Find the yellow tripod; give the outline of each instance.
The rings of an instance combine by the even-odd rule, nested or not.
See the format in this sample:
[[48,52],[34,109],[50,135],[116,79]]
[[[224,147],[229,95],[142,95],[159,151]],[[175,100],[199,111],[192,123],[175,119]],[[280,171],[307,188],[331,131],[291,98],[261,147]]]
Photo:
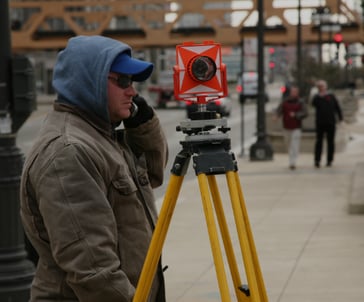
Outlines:
[[[184,177],[188,168],[191,156],[193,156],[193,164],[198,180],[210,242],[221,299],[224,302],[231,301],[223,259],[223,254],[219,240],[216,219],[217,219],[234,288],[236,297],[239,302],[267,302],[268,300],[254,242],[237,170],[237,163],[234,155],[230,150],[230,140],[225,132],[231,130],[226,127],[227,123],[225,119],[197,120],[185,120],[177,129],[187,133],[185,141],[181,141],[183,148],[176,157],[171,170],[171,175],[158,220],[136,290],[133,302],[146,302],[161,254],[162,249]],[[243,286],[240,278],[235,255],[225,216],[223,207],[215,176],[219,174],[225,174],[228,186],[235,223],[248,284]],[[210,130],[219,126],[217,133],[211,133]]]

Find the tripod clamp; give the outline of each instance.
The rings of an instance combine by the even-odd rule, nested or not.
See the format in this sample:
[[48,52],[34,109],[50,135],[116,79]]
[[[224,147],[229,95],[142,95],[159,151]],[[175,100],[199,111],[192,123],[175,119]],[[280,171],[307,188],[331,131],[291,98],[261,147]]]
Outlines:
[[[193,165],[196,175],[203,173],[207,175],[223,174],[229,171],[238,171],[237,162],[235,156],[231,151],[231,141],[226,132],[230,130],[227,126],[227,122],[225,118],[223,119],[197,120],[185,120],[180,123],[179,130],[187,134],[185,140],[180,142],[183,148],[176,157],[175,161],[171,169],[171,173],[180,176],[186,173],[190,158],[193,154]],[[218,132],[212,133],[209,131],[217,127]]]
[[[216,127],[219,132],[226,133],[232,129],[227,126],[227,118],[216,118],[216,112],[205,112],[196,112],[201,114],[193,119],[188,119],[180,122],[180,125],[176,127],[176,130],[184,133],[188,135],[199,134],[203,133],[203,132],[212,130]],[[206,113],[215,113],[212,115],[206,115]],[[204,119],[197,118],[202,116]]]

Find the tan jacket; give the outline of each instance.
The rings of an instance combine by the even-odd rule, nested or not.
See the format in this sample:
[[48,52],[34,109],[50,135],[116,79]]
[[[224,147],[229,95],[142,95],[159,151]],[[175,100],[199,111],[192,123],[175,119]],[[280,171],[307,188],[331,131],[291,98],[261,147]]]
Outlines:
[[[161,185],[167,157],[167,144],[157,116],[134,129],[127,129],[122,137],[117,140],[111,129],[98,120],[91,120],[85,117],[84,113],[66,105],[55,105],[55,110],[50,113],[43,126],[37,142],[27,157],[24,167],[21,185],[21,216],[26,233],[40,256],[31,292],[31,301],[42,301],[131,302],[157,218],[152,188]],[[159,267],[159,277],[154,280],[149,301],[162,301],[156,298],[159,286],[163,288],[163,277]]]

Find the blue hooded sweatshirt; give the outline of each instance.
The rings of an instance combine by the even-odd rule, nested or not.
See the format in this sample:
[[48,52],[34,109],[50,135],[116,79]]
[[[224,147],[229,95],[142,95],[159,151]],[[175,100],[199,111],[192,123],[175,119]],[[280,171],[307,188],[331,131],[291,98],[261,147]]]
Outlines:
[[57,102],[74,105],[99,117],[105,121],[109,122],[107,87],[107,79],[112,63],[119,54],[125,51],[131,53],[131,48],[127,44],[102,36],[78,36],[70,39],[66,48],[58,54],[53,76],[53,86],[58,96]]

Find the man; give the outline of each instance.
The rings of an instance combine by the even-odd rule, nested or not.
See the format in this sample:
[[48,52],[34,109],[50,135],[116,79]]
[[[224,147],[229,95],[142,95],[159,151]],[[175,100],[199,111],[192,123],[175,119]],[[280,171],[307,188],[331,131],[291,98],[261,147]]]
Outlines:
[[[21,216],[26,233],[40,256],[31,290],[31,301],[82,301],[131,302],[149,245],[157,217],[152,188],[161,185],[167,158],[167,144],[156,113],[136,91],[132,85],[133,81],[145,81],[151,74],[154,66],[150,63],[131,58],[131,48],[126,44],[101,36],[81,36],[70,39],[66,48],[58,54],[53,77],[53,83],[57,96],[54,107],[45,120],[38,139],[26,158],[21,184]],[[165,301],[164,284],[161,267],[159,267],[153,282],[148,301]],[[122,121],[126,130],[115,130]],[[131,116],[134,101],[138,107]]]
[[302,120],[307,116],[307,110],[305,104],[300,100],[299,95],[299,90],[297,86],[292,85],[290,88],[290,92],[288,96],[281,102],[276,111],[278,117],[282,117],[282,122],[283,124],[285,141],[287,146],[289,157],[289,168],[293,170],[296,169],[297,158],[299,154],[301,137]]
[[323,140],[324,136],[326,136],[327,146],[327,159],[326,166],[330,167],[334,159],[335,145],[335,138],[337,117],[339,121],[343,121],[342,111],[338,101],[334,94],[328,93],[327,88],[327,83],[323,80],[319,80],[316,85],[318,89],[318,93],[313,97],[312,104],[315,109],[316,113],[316,137],[315,148],[314,161],[315,167],[319,168],[321,159]]

